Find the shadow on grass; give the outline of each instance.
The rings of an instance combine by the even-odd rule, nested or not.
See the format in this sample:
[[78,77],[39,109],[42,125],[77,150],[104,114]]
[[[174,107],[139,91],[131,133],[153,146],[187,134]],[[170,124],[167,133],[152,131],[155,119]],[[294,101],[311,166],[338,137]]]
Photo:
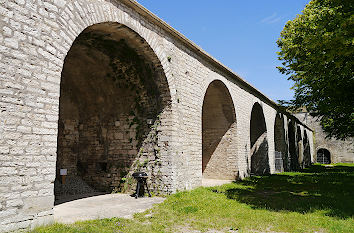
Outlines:
[[[290,172],[267,176],[256,176],[248,178],[242,181],[235,181],[235,189],[231,186],[222,191],[229,199],[233,199],[250,205],[254,208],[268,209],[278,211],[282,210],[303,213],[308,213],[320,210],[324,211],[325,215],[338,218],[347,218],[354,217],[354,166],[340,166],[326,167],[319,165],[315,165],[298,173],[290,173]],[[219,192],[215,188],[213,192]]]

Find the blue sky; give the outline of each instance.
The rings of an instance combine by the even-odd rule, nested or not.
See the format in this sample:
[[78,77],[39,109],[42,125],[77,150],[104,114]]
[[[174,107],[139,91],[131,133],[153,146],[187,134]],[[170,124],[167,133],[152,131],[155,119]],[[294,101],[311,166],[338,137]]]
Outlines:
[[278,61],[276,52],[279,51],[276,42],[286,22],[295,18],[298,13],[299,15],[309,1],[310,0],[223,0],[219,1],[213,0],[138,0],[139,3],[155,14],[195,43],[211,55],[238,74],[273,100],[283,99],[288,100],[292,98],[294,92],[290,89],[293,83],[287,80],[285,76],[279,73],[275,66],[280,66],[280,61]]

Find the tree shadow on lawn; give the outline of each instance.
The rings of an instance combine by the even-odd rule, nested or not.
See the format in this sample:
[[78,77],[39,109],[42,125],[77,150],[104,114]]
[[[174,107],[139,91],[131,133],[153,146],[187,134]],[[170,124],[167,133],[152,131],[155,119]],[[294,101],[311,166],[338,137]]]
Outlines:
[[[344,166],[325,167],[318,165],[313,166],[296,173],[284,173],[266,176],[256,176],[248,178],[242,181],[235,181],[236,188],[231,186],[222,191],[229,199],[233,199],[250,205],[254,208],[268,209],[278,211],[282,210],[303,213],[310,213],[319,210],[323,210],[327,216],[339,218],[349,218],[354,216],[354,167]],[[220,190],[215,189],[211,191],[218,192]]]

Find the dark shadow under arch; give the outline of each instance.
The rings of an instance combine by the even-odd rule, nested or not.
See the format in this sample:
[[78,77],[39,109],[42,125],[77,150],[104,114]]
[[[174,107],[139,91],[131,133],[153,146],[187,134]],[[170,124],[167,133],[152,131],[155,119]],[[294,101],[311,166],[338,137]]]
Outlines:
[[250,134],[251,156],[251,174],[259,175],[268,174],[270,173],[270,170],[268,154],[268,145],[267,132],[265,120],[262,107],[259,103],[255,103],[252,109],[250,125]]
[[[108,22],[93,25],[85,29],[75,40],[65,59],[62,73],[60,94],[57,157],[55,190],[56,203],[68,200],[114,191],[128,191],[132,189],[135,180],[130,175],[136,171],[144,171],[148,173],[154,183],[154,189],[159,190],[161,183],[162,176],[159,168],[162,164],[159,153],[168,150],[167,146],[160,147],[158,134],[160,133],[157,129],[162,123],[170,122],[171,111],[170,104],[171,100],[168,83],[159,60],[151,48],[143,38],[135,32],[122,24]],[[64,183],[60,174],[61,169],[67,169],[67,175]],[[170,128],[166,123],[164,129]]]
[[288,125],[288,134],[289,152],[290,166],[290,171],[295,171],[299,169],[297,153],[296,144],[296,139],[294,125],[293,121],[290,121]]
[[285,135],[284,118],[282,114],[281,113],[277,113],[275,120],[274,130],[274,134],[275,154],[275,169],[277,172],[288,171],[288,147],[286,141]]
[[302,167],[304,158],[303,143],[301,131],[301,129],[299,125],[296,128],[296,149],[297,153],[298,161],[299,168],[304,168]]
[[310,166],[311,164],[311,155],[309,139],[305,128],[304,135],[303,144],[304,150],[304,154],[303,167],[305,167],[305,168]]
[[204,98],[202,110],[202,168],[203,178],[216,179],[235,179],[237,175],[237,167],[236,161],[237,157],[236,144],[236,116],[233,102],[230,94],[227,88],[223,82],[217,80],[210,83],[206,91]]

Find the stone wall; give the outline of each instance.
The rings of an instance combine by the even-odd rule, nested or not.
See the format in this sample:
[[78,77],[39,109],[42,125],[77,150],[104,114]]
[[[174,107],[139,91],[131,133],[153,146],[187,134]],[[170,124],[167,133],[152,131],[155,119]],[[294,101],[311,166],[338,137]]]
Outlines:
[[317,158],[316,156],[319,149],[327,149],[330,153],[330,158],[332,163],[354,163],[354,139],[350,138],[346,140],[339,140],[327,138],[325,133],[322,129],[320,123],[318,119],[311,116],[307,113],[303,112],[304,113],[298,113],[294,115],[314,130],[314,162],[316,162]]
[[[81,178],[92,185],[103,182],[105,191],[107,187],[117,186],[126,172],[130,173],[138,167],[146,169],[150,175],[149,183],[152,188],[168,193],[200,186],[202,181],[203,129],[203,103],[209,84],[216,80],[224,85],[231,97],[226,102],[232,104],[228,109],[234,109],[234,118],[225,139],[225,144],[233,145],[224,151],[236,165],[231,164],[230,174],[243,178],[250,175],[251,161],[251,148],[250,133],[252,108],[256,102],[261,106],[265,122],[268,154],[262,155],[268,157],[270,173],[274,172],[274,128],[276,115],[280,112],[275,103],[234,73],[204,52],[169,26],[134,2],[126,0],[113,1],[99,0],[8,0],[0,0],[0,175],[0,231],[31,227],[51,222],[53,218],[54,186],[56,175],[60,168],[69,168],[69,176]],[[137,131],[128,121],[135,119],[128,110],[132,108],[131,100],[118,98],[133,92],[128,88],[116,89],[107,75],[119,77],[126,71],[106,54],[103,46],[97,50],[73,49],[82,32],[96,33],[102,40],[111,39],[116,46],[122,38],[155,75],[152,82],[147,82],[144,86],[145,109],[139,116],[139,122],[145,122],[152,117],[153,125],[144,124],[139,147],[135,148]],[[294,121],[294,130],[299,124],[302,132],[306,129],[312,146],[312,133],[289,114],[284,114],[285,127],[290,120]],[[66,68],[72,58],[72,65],[85,66],[85,70]],[[151,102],[151,89],[158,89],[158,98]],[[132,75],[123,75],[125,83]],[[153,117],[149,115],[150,105],[154,111]],[[86,52],[91,52],[85,59],[81,56]],[[134,167],[129,164],[139,161]],[[79,86],[75,81],[82,80]],[[92,41],[86,38],[84,42]]]
[[130,35],[135,35],[127,28],[117,24],[110,25],[120,28],[119,33],[106,35],[110,28],[106,23],[85,30],[75,41],[66,58],[62,74],[60,100],[57,164],[56,178],[60,178],[59,173],[60,169],[67,169],[66,184],[61,184],[60,179],[55,183],[56,199],[65,194],[82,194],[87,190],[80,190],[80,186],[73,186],[70,193],[62,193],[63,190],[68,191],[73,179],[77,180],[77,176],[97,191],[106,192],[131,190],[134,182],[132,172],[143,171],[148,173],[150,177],[151,190],[158,192],[163,189],[159,168],[162,164],[159,157],[158,141],[161,112],[168,107],[169,94],[164,77],[160,77],[156,67],[143,56],[144,50],[140,51],[140,55],[126,43],[142,43],[138,41],[131,41]]

